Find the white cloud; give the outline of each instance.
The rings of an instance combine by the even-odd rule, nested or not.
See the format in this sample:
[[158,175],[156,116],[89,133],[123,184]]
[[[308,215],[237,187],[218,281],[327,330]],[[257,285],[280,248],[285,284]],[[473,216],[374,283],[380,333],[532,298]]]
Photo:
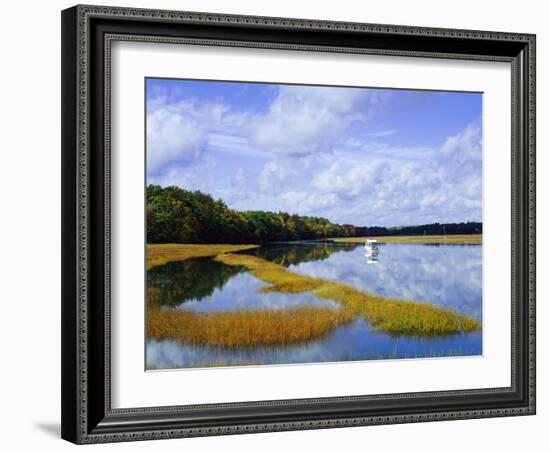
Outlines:
[[163,186],[178,186],[190,190],[200,190],[204,192],[212,192],[218,182],[212,174],[215,167],[215,163],[207,160],[202,160],[194,164],[193,169],[188,171],[189,167],[183,165],[175,164],[156,174],[149,172],[147,176],[147,180],[148,184],[157,184]]
[[357,107],[361,101],[369,101],[369,92],[365,90],[306,86],[280,86],[278,95],[271,105],[268,113],[254,117],[249,124],[250,140],[252,145],[270,153],[288,155],[305,155],[324,150],[329,150],[337,144],[342,134],[353,122],[366,119],[365,113],[357,113]]
[[225,106],[217,104],[207,104],[199,107],[194,101],[184,101],[174,104],[168,104],[161,98],[157,98],[154,102],[150,102],[147,117],[147,164],[149,173],[154,174],[176,162],[181,166],[199,160],[205,149],[210,129],[219,125],[227,109]]
[[303,158],[290,160],[288,159],[280,158],[268,162],[264,165],[258,176],[258,181],[259,187],[262,192],[267,192],[276,193],[288,188],[295,183],[307,178],[306,159]]
[[289,211],[301,214],[307,214],[314,213],[323,215],[323,211],[327,211],[325,209],[334,207],[338,203],[338,198],[336,194],[323,194],[312,192],[304,192],[290,191],[283,194],[281,197],[285,206],[287,211]]
[[225,105],[212,103],[200,104],[195,100],[188,100],[171,103],[168,98],[160,94],[148,101],[147,131],[148,153],[148,171],[153,175],[173,164],[188,165],[200,159],[206,150],[260,158],[273,158],[289,156],[306,156],[334,150],[337,146],[346,145],[341,141],[344,133],[353,123],[367,120],[370,113],[370,107],[379,101],[376,94],[363,89],[349,89],[307,86],[279,86],[277,95],[266,112],[256,113],[233,111]]
[[364,161],[350,160],[343,160],[332,163],[329,168],[315,175],[311,183],[312,187],[323,192],[332,192],[337,193],[343,196],[354,197],[363,194],[366,190],[373,189],[375,184],[382,182],[390,169],[390,165],[386,162],[382,160],[370,160],[367,157]]
[[[481,133],[477,124],[471,124],[460,133],[445,140],[439,148],[421,150],[401,148],[375,152],[374,157],[367,151],[362,155],[337,153],[335,161],[317,166],[309,181],[299,189],[288,190],[281,197],[294,212],[305,213],[316,211],[340,223],[353,223],[359,225],[390,225],[424,223],[439,221],[456,221],[481,220]],[[424,154],[423,158],[398,158],[411,153]],[[391,159],[383,157],[384,153],[394,155]]]
[[268,154],[258,151],[249,145],[249,140],[246,136],[240,135],[223,134],[218,132],[214,132],[209,135],[208,140],[208,149],[214,151],[232,154],[242,156],[246,156],[258,158],[269,158]]
[[437,192],[433,193],[429,193],[423,196],[420,202],[420,206],[422,209],[433,208],[439,208],[444,204],[446,200],[446,196],[441,192]]
[[480,166],[482,160],[481,141],[481,123],[477,121],[474,123],[470,124],[460,133],[454,136],[447,138],[441,149],[439,156],[440,160],[447,169],[447,175],[454,178],[454,175],[461,175],[461,169],[475,168]]
[[368,121],[379,99],[366,90],[302,86],[280,86],[277,95],[266,111],[258,113],[236,112],[224,105],[190,100],[171,104],[160,96],[148,102],[148,183],[175,184],[187,189],[200,189],[226,201],[229,206],[240,210],[258,209],[324,216],[337,223],[353,223],[357,225],[392,225],[450,221],[481,220],[482,160],[481,124],[479,119],[443,141],[440,146],[422,147],[391,146],[372,138],[389,136],[398,132],[390,127],[368,133]]

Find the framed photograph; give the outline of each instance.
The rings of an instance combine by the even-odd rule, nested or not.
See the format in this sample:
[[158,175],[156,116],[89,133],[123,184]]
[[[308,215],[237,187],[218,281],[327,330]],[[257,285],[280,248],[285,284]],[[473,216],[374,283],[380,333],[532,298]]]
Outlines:
[[76,444],[535,414],[535,35],[91,6],[76,6],[62,11],[62,437]]

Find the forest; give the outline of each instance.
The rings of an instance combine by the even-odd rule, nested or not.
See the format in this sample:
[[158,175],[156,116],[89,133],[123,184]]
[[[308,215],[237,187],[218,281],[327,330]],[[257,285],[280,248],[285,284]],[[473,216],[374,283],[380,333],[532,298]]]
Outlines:
[[412,235],[469,234],[481,234],[483,225],[478,222],[443,224],[436,223],[424,225],[393,227],[370,227],[347,224],[333,224],[326,218],[267,211],[236,211],[230,208],[221,199],[214,199],[211,195],[198,191],[190,191],[175,186],[163,187],[151,184],[147,188],[147,243],[190,243],[213,244],[229,243],[234,244],[259,244],[267,242],[303,240],[343,237],[389,236]]

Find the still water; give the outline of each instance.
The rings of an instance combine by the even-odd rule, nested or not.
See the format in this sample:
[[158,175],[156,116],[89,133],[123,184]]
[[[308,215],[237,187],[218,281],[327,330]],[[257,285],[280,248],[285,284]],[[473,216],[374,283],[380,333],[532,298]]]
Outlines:
[[[297,273],[342,282],[371,293],[394,298],[428,302],[474,317],[481,323],[482,313],[482,245],[379,244],[377,253],[366,256],[362,245],[313,242],[269,244],[246,252],[284,266]],[[478,355],[482,354],[482,335],[480,331],[441,337],[394,336],[374,330],[366,320],[359,318],[351,323],[340,327],[326,337],[297,345],[242,348],[233,350],[183,344],[174,340],[147,339],[146,358],[148,368],[155,369],[234,365],[328,362],[359,360]],[[310,293],[290,294],[275,292],[264,293],[258,291],[265,284],[242,268],[227,266],[210,258],[196,258],[180,262],[172,262],[148,271],[148,286],[158,289],[162,306],[206,313],[220,311],[251,309],[280,309],[304,305],[338,308],[337,302],[319,299]]]

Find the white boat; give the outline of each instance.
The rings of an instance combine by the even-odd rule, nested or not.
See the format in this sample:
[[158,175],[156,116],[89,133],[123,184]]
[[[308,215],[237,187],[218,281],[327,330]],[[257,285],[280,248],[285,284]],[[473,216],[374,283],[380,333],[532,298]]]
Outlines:
[[377,244],[377,240],[373,239],[367,239],[364,244],[364,253],[368,264],[374,264],[378,262],[378,252],[379,252]]
[[375,250],[377,242],[377,240],[375,239],[367,239],[364,244],[364,248],[366,252],[369,252]]
[[377,240],[373,239],[367,239],[364,244],[364,248],[365,252],[371,252],[377,250]]

